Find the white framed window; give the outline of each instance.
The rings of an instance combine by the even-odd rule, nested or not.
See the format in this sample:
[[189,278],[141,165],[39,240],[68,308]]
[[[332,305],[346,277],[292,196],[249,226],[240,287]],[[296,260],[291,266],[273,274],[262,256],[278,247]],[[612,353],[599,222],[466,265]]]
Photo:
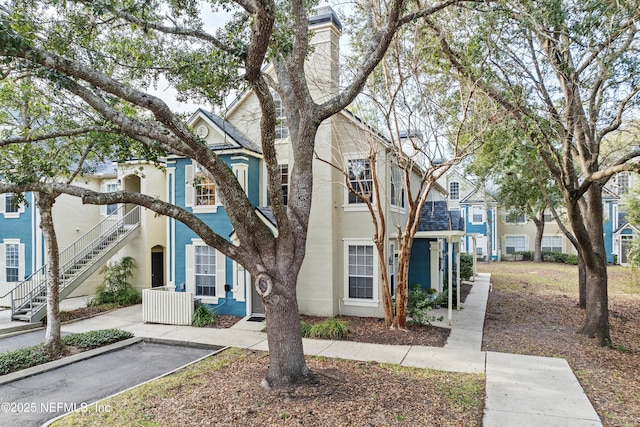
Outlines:
[[273,93],[273,98],[275,106],[275,112],[277,123],[275,129],[275,140],[284,139],[289,136],[288,125],[286,116],[286,112],[283,105],[280,95],[277,93]]
[[503,215],[503,222],[506,223],[519,224],[523,224],[527,222],[527,217],[524,213],[514,210],[510,210],[504,214]]
[[0,213],[2,213],[5,218],[19,218],[20,214],[25,212],[25,207],[24,203],[17,203],[17,197],[12,193],[5,193],[0,196]]
[[482,224],[484,221],[484,207],[479,205],[475,205],[471,207],[472,212],[471,213],[471,223],[474,224]]
[[193,208],[193,213],[216,213],[219,205],[216,191],[216,187],[213,181],[207,173],[195,162],[190,165],[185,165],[185,206]]
[[455,181],[449,184],[449,199],[452,200],[459,200],[460,195],[459,188],[459,183]]
[[25,277],[25,245],[18,239],[5,239],[1,245],[0,243],[0,282],[9,282],[13,283],[22,281]]
[[622,195],[627,193],[629,189],[629,173],[627,172],[620,172],[617,177],[617,179],[618,195]]
[[401,168],[394,164],[393,164],[391,168],[390,191],[390,202],[391,206],[401,209],[401,210],[405,208],[405,196],[404,179],[403,172]]
[[505,238],[505,248],[506,254],[513,254],[517,252],[523,252],[527,250],[527,242],[526,236],[520,235],[506,235]]
[[378,265],[373,244],[371,240],[351,239],[344,239],[345,269],[345,285],[344,304],[374,307],[379,306],[378,291]]
[[213,248],[206,245],[199,239],[193,239],[191,245],[186,245],[185,250],[185,281],[186,291],[194,293],[194,296],[199,298],[205,303],[212,303],[217,304],[219,298],[225,298],[224,287],[226,276],[226,257],[221,253]]
[[[278,167],[280,185],[282,190],[283,204],[286,205],[288,204],[289,178],[289,169],[288,164],[279,164]],[[267,190],[267,205],[271,207],[271,197]]]
[[543,214],[543,221],[546,223],[553,222],[554,220],[553,216],[550,210],[546,209]]
[[562,236],[559,236],[542,236],[542,243],[541,248],[543,252],[562,252]]
[[475,251],[477,256],[482,256],[486,251],[485,252],[486,244],[486,237],[484,236],[477,236],[476,239],[476,246]]
[[[114,183],[107,183],[106,186],[106,192],[113,192],[118,191],[119,187],[118,183],[116,182]],[[118,208],[118,204],[110,204],[106,206],[106,215],[110,215],[116,212]]]
[[[348,175],[348,180],[352,188],[362,196],[368,197],[371,200],[373,200],[373,176],[369,159],[360,158],[362,159],[348,159],[346,163]],[[354,205],[364,204],[364,201],[353,192],[348,189],[347,200],[347,204]]]

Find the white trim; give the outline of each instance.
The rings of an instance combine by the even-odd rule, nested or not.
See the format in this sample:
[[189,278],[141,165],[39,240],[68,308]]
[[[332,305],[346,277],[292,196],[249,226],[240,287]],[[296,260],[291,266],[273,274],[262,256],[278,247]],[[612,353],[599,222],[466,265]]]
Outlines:
[[[375,247],[373,241],[370,239],[352,238],[343,238],[343,245],[343,305],[348,306],[378,307],[380,303],[379,298],[379,279],[378,262]],[[372,288],[372,299],[367,299],[349,298],[349,246],[370,246],[373,251],[373,265]]]
[[191,245],[185,245],[185,291],[193,293],[195,297],[199,299],[206,304],[218,304],[220,298],[225,298],[225,294],[224,287],[226,279],[226,256],[214,248],[216,259],[216,269],[215,278],[216,276],[215,290],[216,296],[214,297],[197,295],[195,287],[195,246],[208,246],[200,238],[194,238]]
[[[175,289],[175,270],[176,266],[175,259],[176,250],[175,231],[176,220],[173,218],[168,218],[166,225],[166,235],[169,239],[169,248],[170,256],[168,280],[167,282],[169,286],[173,286]],[[168,202],[175,204],[176,191],[175,182],[175,167],[167,167],[166,193],[168,198]]]
[[[233,163],[232,166],[232,170],[237,179],[245,193],[248,194],[248,177],[249,165],[245,163]],[[218,200],[217,195],[217,187],[216,190],[216,204]]]
[[[343,202],[343,207],[344,211],[368,211],[367,203],[362,202],[350,203],[349,200],[350,191],[345,183],[344,189]],[[349,161],[362,160],[368,162],[371,169],[371,161],[366,156],[359,152],[355,153],[347,153],[343,154],[343,162],[344,170],[347,175],[344,179],[348,179],[348,165]],[[375,205],[375,198],[373,180],[375,179],[375,175],[372,170],[371,184],[371,202],[374,207]]]
[[5,212],[6,202],[6,198],[8,194],[15,195],[15,193],[4,193],[0,195],[0,213],[2,213],[5,219],[14,219],[19,218],[21,214],[25,213],[25,206],[24,202],[21,202],[18,207],[17,212]]
[[[476,205],[478,204],[469,206],[471,212],[470,213],[469,218],[470,216],[470,220],[469,222],[473,225],[480,225],[486,222],[486,215],[487,215],[485,207],[482,205]],[[474,212],[476,208],[480,209],[481,220],[480,222],[474,221],[474,216],[475,216]]]
[[[507,252],[507,239],[508,237],[519,238],[524,238],[524,247],[522,251],[528,251],[529,249],[529,240],[527,235],[521,234],[505,234],[504,237],[504,254],[507,255],[512,255]],[[521,251],[514,247],[514,252],[519,252]]]
[[196,204],[196,188],[194,184],[195,180],[196,170],[200,167],[196,161],[192,159],[192,163],[185,165],[185,207],[191,207],[193,213],[216,213],[220,204],[217,185],[214,181],[215,191],[215,204],[212,205],[200,206]]

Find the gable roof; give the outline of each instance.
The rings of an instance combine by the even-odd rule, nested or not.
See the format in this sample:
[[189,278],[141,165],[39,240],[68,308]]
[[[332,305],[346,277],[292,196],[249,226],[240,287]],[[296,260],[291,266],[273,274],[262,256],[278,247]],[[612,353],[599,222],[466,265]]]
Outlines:
[[261,148],[247,137],[232,124],[221,117],[199,107],[187,122],[188,125],[193,124],[197,118],[200,118],[208,123],[212,127],[219,131],[224,136],[227,143],[219,145],[211,145],[212,150],[217,151],[242,148],[258,154],[262,154]]
[[420,221],[418,227],[418,231],[464,231],[464,221],[463,221],[459,211],[451,211],[447,210],[447,201],[431,201],[426,203],[420,213]]

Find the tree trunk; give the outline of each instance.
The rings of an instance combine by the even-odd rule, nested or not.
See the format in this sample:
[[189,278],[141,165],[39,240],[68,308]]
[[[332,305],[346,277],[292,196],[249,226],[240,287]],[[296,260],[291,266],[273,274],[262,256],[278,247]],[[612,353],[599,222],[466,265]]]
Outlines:
[[268,333],[269,359],[270,363],[268,372],[262,383],[263,387],[268,389],[306,382],[311,377],[304,357],[299,314],[296,295],[296,283],[297,273],[286,276],[291,283],[279,283],[266,274],[262,273],[255,278],[255,285],[259,295],[261,295],[264,306]]
[[538,263],[542,262],[542,242],[544,230],[544,217],[540,220],[534,217],[531,218],[536,226],[535,247],[534,258],[534,262]]
[[579,308],[586,309],[587,294],[586,281],[586,269],[584,261],[582,256],[581,251],[578,251],[578,269],[579,291]]
[[608,284],[606,266],[606,262],[597,261],[594,265],[586,265],[586,320],[580,332],[590,338],[595,338],[602,346],[611,344],[609,326],[608,297],[607,288]]
[[606,255],[603,233],[603,221],[602,190],[600,185],[593,183],[582,200],[567,204],[570,221],[575,235],[580,245],[585,268],[586,300],[585,322],[580,332],[588,337],[597,339],[599,345],[607,345],[611,343],[610,336],[607,287],[608,285]]
[[45,193],[36,193],[36,201],[40,214],[41,221],[40,226],[43,232],[47,256],[46,261],[47,307],[47,317],[45,339],[44,345],[47,351],[53,355],[57,355],[61,353],[64,346],[61,339],[61,326],[59,304],[59,287],[60,283],[59,264],[59,254],[57,240],[53,222],[52,211],[53,204],[55,203],[55,196]]

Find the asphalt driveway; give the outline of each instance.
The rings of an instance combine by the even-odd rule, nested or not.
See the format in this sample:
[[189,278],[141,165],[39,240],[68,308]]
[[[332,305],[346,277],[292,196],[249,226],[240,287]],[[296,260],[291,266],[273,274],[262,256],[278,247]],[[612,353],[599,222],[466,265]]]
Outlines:
[[[3,385],[0,389],[0,426],[38,426],[63,413],[74,410],[81,410],[96,401],[171,371],[179,367],[212,353],[216,350],[142,342],[113,352],[107,353],[50,371]],[[110,408],[97,406],[101,410],[110,410]]]

